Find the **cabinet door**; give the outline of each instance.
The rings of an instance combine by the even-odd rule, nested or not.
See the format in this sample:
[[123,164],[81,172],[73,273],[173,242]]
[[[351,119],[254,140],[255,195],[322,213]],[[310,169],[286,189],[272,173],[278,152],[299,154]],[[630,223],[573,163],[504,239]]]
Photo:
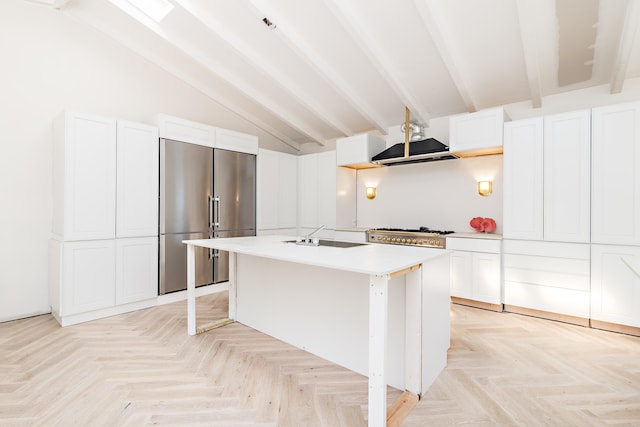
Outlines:
[[450,117],[450,144],[449,148],[451,152],[457,152],[476,151],[480,153],[484,150],[503,146],[503,135],[504,111],[502,107],[498,107],[467,114],[458,115]]
[[116,239],[116,267],[115,304],[124,304],[152,298],[158,296],[158,237],[144,237],[142,238]]
[[544,241],[588,243],[590,238],[590,110],[582,110],[546,117],[544,119]]
[[471,262],[471,252],[461,251],[453,251],[451,254],[451,296],[468,299],[472,299],[472,285]]
[[64,151],[64,189],[63,216],[64,226],[62,238],[67,241],[115,238],[116,200],[116,120],[82,113],[67,113],[65,120]]
[[230,130],[219,128],[215,128],[215,134],[216,148],[245,153],[250,154],[258,154],[258,137],[254,135],[246,134]]
[[493,304],[502,304],[501,293],[501,262],[499,254],[473,253],[471,259],[472,291],[471,289],[472,299]]
[[115,240],[98,240],[94,241],[63,242],[63,276],[61,316],[71,315],[114,306],[115,302]]
[[640,102],[610,106],[593,109],[592,122],[592,235],[592,243],[626,244],[640,245]]
[[131,122],[117,121],[117,166],[116,237],[154,236],[158,234],[159,163],[159,152],[158,131],[156,127]]
[[543,240],[543,118],[538,118],[504,123],[504,173],[503,188],[504,194],[503,205],[504,225],[503,234],[505,238],[533,240]]
[[268,150],[260,149],[257,158],[257,186],[258,190],[257,195],[257,228],[261,230],[264,229],[274,229],[278,227],[278,197],[280,192],[279,181],[279,153]]
[[298,157],[298,185],[299,221],[299,227],[305,227],[314,228],[319,226],[318,215],[318,164],[316,155],[306,155]]
[[640,248],[631,246],[592,245],[591,290],[591,319],[637,327],[640,327]]
[[336,219],[336,151],[331,151],[317,154],[318,166],[318,226],[324,225],[329,229],[335,229]]
[[278,172],[278,194],[277,203],[278,211],[277,226],[282,229],[287,228],[295,228],[297,224],[297,161],[296,156],[284,153],[279,153]]

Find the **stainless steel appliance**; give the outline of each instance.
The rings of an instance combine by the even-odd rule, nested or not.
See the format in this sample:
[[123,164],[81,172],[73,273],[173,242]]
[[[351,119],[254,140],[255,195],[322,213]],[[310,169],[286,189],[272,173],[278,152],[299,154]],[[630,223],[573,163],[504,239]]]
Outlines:
[[372,229],[366,231],[367,242],[389,244],[416,246],[435,248],[446,248],[446,235],[455,232],[451,231],[433,230],[426,227],[421,227],[417,229],[382,228]]
[[[182,240],[227,237],[255,236],[256,218],[256,155],[211,148],[167,139],[160,139],[160,249],[159,293],[163,294],[186,289],[186,245],[182,244]],[[196,250],[196,286],[228,281],[228,253],[201,248]]]

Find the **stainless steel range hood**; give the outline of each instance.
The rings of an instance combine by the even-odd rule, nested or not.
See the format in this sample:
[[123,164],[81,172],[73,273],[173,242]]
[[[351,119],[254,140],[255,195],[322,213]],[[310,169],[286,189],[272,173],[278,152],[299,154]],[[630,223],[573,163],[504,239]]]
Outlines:
[[405,142],[396,144],[373,156],[371,161],[375,164],[392,166],[397,165],[454,159],[459,157],[449,151],[448,146],[433,138],[429,138],[411,142],[411,132],[414,127],[410,121],[410,112],[407,106],[405,109],[405,122],[402,129],[405,133]]
[[459,157],[449,151],[447,146],[433,138],[428,138],[423,140],[408,143],[409,147],[408,156],[405,155],[405,147],[406,143],[399,143],[392,146],[383,151],[372,158],[372,163],[390,166],[415,163],[454,159]]

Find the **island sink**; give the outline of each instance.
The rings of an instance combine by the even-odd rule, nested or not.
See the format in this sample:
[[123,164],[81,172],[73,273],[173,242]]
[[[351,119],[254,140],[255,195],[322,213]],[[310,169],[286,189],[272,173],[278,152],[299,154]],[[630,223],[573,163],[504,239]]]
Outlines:
[[321,239],[317,240],[317,244],[313,241],[307,242],[303,241],[291,240],[284,241],[284,243],[294,243],[303,246],[324,246],[344,248],[356,247],[357,246],[366,245],[366,243],[350,242],[330,240],[325,240]]

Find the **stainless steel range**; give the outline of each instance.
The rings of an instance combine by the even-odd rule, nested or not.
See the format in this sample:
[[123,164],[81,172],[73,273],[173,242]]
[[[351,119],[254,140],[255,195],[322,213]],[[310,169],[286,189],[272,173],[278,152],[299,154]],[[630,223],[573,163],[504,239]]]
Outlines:
[[446,249],[446,240],[445,236],[455,232],[451,231],[433,230],[426,227],[421,227],[418,229],[380,228],[367,230],[366,234],[367,238],[367,242],[389,244],[416,246]]

